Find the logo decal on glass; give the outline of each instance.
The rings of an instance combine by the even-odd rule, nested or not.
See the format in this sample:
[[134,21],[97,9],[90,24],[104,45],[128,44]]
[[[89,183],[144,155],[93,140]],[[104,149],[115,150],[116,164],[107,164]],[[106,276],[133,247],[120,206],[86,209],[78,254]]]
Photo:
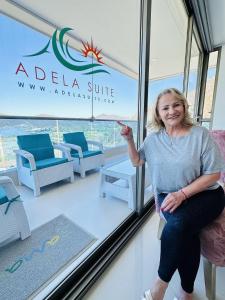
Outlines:
[[[91,40],[91,44],[82,42],[84,49],[82,49],[82,53],[84,58],[88,58],[90,54],[92,58],[92,62],[90,63],[86,60],[79,60],[74,58],[69,51],[69,39],[64,45],[63,41],[64,35],[69,31],[73,29],[65,27],[59,33],[59,46],[57,42],[57,37],[58,29],[56,29],[52,37],[48,42],[46,46],[41,50],[35,53],[29,55],[25,55],[25,57],[29,57],[43,55],[41,54],[49,53],[48,48],[49,50],[50,43],[52,44],[52,48],[55,56],[60,63],[67,68],[73,71],[80,72],[84,75],[89,75],[99,73],[106,73],[111,74],[102,68],[103,64],[101,54],[102,49],[100,50],[96,47],[93,46],[93,41]],[[98,63],[92,63],[94,58]],[[62,51],[58,50],[60,45],[61,50]]]

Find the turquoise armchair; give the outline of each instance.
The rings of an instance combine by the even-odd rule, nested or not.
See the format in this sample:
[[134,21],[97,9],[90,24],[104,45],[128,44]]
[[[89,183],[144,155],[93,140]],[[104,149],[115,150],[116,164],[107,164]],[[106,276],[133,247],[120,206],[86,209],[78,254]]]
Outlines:
[[[66,147],[70,150],[70,155],[73,161],[73,166],[74,172],[78,172],[84,179],[86,171],[93,169],[99,168],[104,165],[104,157],[103,146],[101,143],[94,141],[88,140],[87,141],[83,132],[74,132],[72,133],[67,133],[63,134],[64,143],[60,144]],[[98,149],[90,149],[89,145],[91,145]]]
[[27,216],[22,202],[18,193],[12,181],[9,177],[5,176],[1,176],[0,179],[0,225],[1,223],[0,232],[0,243],[5,241],[14,236],[17,235],[23,240],[31,235],[30,229]]
[[[61,180],[69,178],[71,183],[74,181],[73,168],[73,162],[69,154],[69,150],[64,147],[59,145],[56,145],[51,142],[49,134],[33,134],[29,135],[22,135],[17,137],[17,142],[20,149],[14,151],[16,154],[17,167],[19,183],[27,186],[33,189],[35,197],[40,195],[40,188],[42,187]],[[62,157],[56,157],[54,153],[54,149],[59,149],[62,153]]]

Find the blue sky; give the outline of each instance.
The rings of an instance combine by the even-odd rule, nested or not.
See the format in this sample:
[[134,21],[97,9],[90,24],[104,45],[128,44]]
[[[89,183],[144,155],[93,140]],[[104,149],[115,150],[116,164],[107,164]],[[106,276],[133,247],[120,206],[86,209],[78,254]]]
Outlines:
[[[91,97],[90,86],[92,86],[92,76],[83,74],[70,70],[62,65],[57,59],[54,54],[50,43],[49,53],[45,53],[39,56],[25,57],[24,56],[40,51],[50,41],[48,37],[10,18],[0,14],[0,24],[1,28],[0,33],[0,85],[1,83],[0,113],[9,115],[32,116],[36,116],[43,114],[59,117],[66,117],[77,118],[75,117],[89,118],[92,113]],[[104,69],[111,74],[101,73],[93,75],[93,81],[96,88],[101,90],[103,94],[94,94],[94,110],[93,112],[95,117],[101,114],[125,116],[131,117],[137,114],[137,90],[138,86],[137,81],[103,65]],[[150,86],[149,103],[153,101],[162,89],[170,87],[175,87],[182,89],[182,76],[175,76],[163,80],[150,82]],[[85,60],[81,53],[70,48],[70,53],[74,58]],[[195,76],[193,73],[191,83],[195,81]],[[21,62],[20,71],[15,72]],[[38,78],[43,80],[37,80],[35,73],[35,66]],[[24,68],[29,77],[23,71]],[[76,85],[72,87],[75,80]]]

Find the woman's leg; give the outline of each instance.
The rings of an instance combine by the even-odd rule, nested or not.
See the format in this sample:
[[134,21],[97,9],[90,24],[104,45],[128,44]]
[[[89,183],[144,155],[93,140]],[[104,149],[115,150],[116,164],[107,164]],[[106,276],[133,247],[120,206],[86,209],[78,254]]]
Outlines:
[[[169,282],[177,268],[180,267],[180,262],[183,262],[181,269],[182,275],[182,285],[186,290],[186,292],[190,292],[191,288],[190,287],[194,285],[194,281],[198,269],[199,261],[199,246],[196,239],[195,241],[196,245],[193,250],[195,254],[193,257],[187,250],[191,248],[186,246],[193,236],[198,234],[202,228],[214,220],[222,211],[224,207],[224,195],[222,189],[218,188],[217,190],[201,192],[188,199],[187,202],[178,207],[172,214],[165,212],[164,215],[167,220],[167,222],[162,233],[161,240],[161,250],[160,263],[158,273],[160,278],[165,282]],[[159,196],[159,202],[162,202],[166,195]],[[186,259],[188,254],[188,260]]]
[[186,223],[180,218],[178,216],[174,217],[167,218],[167,222],[163,230],[161,237],[161,243],[160,262],[158,272],[159,277],[166,282],[170,281],[174,273],[177,269],[180,261],[183,256],[184,248],[186,245],[186,241],[188,234]]
[[184,292],[188,293],[192,293],[194,288],[194,284],[198,270],[200,262],[200,241],[199,234],[194,234],[196,235],[191,236],[189,240],[187,238],[186,243],[186,247],[185,245],[184,250],[179,262],[178,263],[178,271],[180,275],[181,281],[181,285],[183,293],[184,296]]

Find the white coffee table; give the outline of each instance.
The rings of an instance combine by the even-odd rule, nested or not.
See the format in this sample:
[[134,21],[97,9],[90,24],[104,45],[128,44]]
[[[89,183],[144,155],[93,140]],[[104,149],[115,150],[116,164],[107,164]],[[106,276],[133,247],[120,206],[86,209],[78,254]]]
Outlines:
[[[136,168],[131,164],[130,160],[126,160],[115,164],[110,166],[106,166],[101,169],[101,175],[100,196],[102,197],[111,196],[116,197],[123,200],[128,202],[128,206],[131,210],[135,209],[136,187]],[[148,174],[146,174],[145,187],[150,186],[150,182]]]

